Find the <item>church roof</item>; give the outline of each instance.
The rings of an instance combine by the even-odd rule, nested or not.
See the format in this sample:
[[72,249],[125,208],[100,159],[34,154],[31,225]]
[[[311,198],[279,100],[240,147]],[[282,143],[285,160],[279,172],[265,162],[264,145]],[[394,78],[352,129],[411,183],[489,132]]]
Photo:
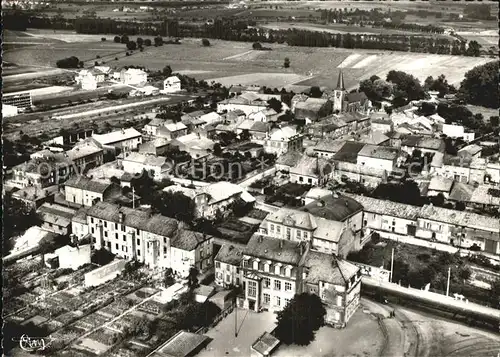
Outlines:
[[337,83],[336,89],[340,89],[345,90],[345,86],[343,72],[344,71],[340,70],[338,78]]

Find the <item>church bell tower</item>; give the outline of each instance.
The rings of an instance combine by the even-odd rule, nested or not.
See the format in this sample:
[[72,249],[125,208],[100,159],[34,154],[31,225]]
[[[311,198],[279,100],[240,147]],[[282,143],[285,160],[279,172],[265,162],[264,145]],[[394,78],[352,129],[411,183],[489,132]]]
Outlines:
[[345,93],[346,93],[344,81],[343,72],[341,68],[340,70],[336,87],[334,91],[333,106],[333,110],[336,111],[342,112],[343,110],[343,103],[345,99]]

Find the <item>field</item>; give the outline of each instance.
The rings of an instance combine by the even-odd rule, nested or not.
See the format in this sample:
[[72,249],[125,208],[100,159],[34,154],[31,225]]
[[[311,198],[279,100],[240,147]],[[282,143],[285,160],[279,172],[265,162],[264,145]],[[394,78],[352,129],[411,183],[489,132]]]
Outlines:
[[[143,65],[152,70],[162,69],[166,65],[170,65],[175,72],[185,73],[198,79],[221,82],[225,85],[246,84],[254,84],[278,87],[293,85],[333,87],[340,69],[343,68],[347,89],[355,88],[360,81],[374,75],[384,78],[389,70],[400,70],[414,75],[422,81],[428,76],[438,76],[444,73],[451,84],[459,84],[465,72],[476,66],[492,60],[488,58],[476,58],[455,56],[369,50],[355,50],[332,48],[289,47],[285,45],[271,44],[272,51],[253,51],[250,43],[211,40],[211,47],[203,47],[198,39],[183,39],[182,45],[166,45],[159,47],[146,47],[143,53],[136,51],[130,56],[125,56],[125,45],[112,43],[112,36],[105,36],[108,41],[100,42],[101,35],[81,35],[65,32],[30,31],[27,35],[53,37],[53,43],[4,51],[4,60],[21,66],[38,66],[53,67],[58,59],[73,55],[86,62],[86,66],[92,66],[97,56],[108,65],[118,68],[127,65]],[[283,68],[283,62],[286,57],[290,59],[291,68]]]

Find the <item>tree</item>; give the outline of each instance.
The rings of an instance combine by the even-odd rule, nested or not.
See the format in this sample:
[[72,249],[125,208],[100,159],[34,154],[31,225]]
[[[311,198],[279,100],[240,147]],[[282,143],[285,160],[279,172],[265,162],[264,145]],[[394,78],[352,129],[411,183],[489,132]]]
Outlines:
[[130,42],[127,42],[126,46],[128,50],[134,50],[138,47],[137,46],[136,42],[132,41],[128,41]]
[[163,43],[163,38],[159,36],[158,36],[154,38],[154,44],[156,47],[161,46],[162,46],[164,42]]
[[248,129],[244,129],[240,134],[240,140],[242,141],[246,141],[250,140],[251,136],[251,135]]
[[262,49],[262,45],[258,42],[254,42],[256,43],[253,43],[252,48],[255,50],[260,50]]
[[123,44],[127,44],[129,41],[129,37],[127,35],[123,35],[120,40],[121,40],[122,45]]
[[79,57],[72,56],[70,57],[59,60],[56,62],[56,66],[59,68],[78,68],[80,61],[78,58]]
[[274,110],[278,113],[280,113],[282,108],[282,102],[279,100],[275,98],[272,98],[267,101],[268,107],[269,107]]
[[275,330],[276,337],[283,343],[288,344],[307,345],[314,340],[315,332],[326,323],[324,319],[326,314],[326,310],[320,298],[314,294],[302,293],[294,296],[284,309],[278,312],[277,321],[277,326]]
[[136,41],[138,47],[140,47],[144,44],[144,40],[140,37],[138,37]]
[[120,36],[115,36],[114,38],[114,42],[117,43],[121,43],[121,39]]
[[213,154],[216,156],[221,156],[222,154],[222,149],[220,144],[219,143],[215,143],[214,145]]
[[152,203],[152,207],[158,212],[162,215],[180,220],[186,222],[191,222],[194,218],[194,213],[195,208],[193,200],[189,197],[180,192],[163,192],[159,195],[155,195]]
[[202,41],[202,45],[206,47],[210,46],[211,44],[209,40],[205,38],[203,38]]
[[490,125],[493,127],[498,127],[500,124],[499,116],[491,116],[489,120],[490,121]]
[[188,287],[192,290],[198,286],[198,279],[199,271],[196,267],[192,267],[189,269],[188,282]]
[[316,98],[321,98],[323,94],[323,93],[318,86],[312,86],[309,93],[311,97]]
[[498,75],[500,61],[496,61],[492,62],[489,62],[483,65],[477,66],[465,73],[465,78],[461,83],[459,93],[466,103],[475,105],[484,106],[490,108],[499,108],[499,89],[498,91],[499,73]]
[[288,57],[287,56],[284,60],[284,68],[289,68],[290,66],[290,61]]
[[167,77],[171,76],[172,72],[171,66],[167,65],[163,68],[162,73],[163,75]]
[[478,42],[473,40],[469,42],[468,47],[466,53],[467,56],[478,57],[480,56],[481,51],[481,47],[482,47]]
[[149,39],[145,39],[144,41],[144,45],[146,46],[150,46],[152,45],[152,41]]
[[498,303],[500,306],[500,278],[497,278],[491,285],[491,289],[492,295],[497,297]]
[[457,201],[455,205],[455,209],[460,211],[464,211],[466,207],[464,202],[460,201]]

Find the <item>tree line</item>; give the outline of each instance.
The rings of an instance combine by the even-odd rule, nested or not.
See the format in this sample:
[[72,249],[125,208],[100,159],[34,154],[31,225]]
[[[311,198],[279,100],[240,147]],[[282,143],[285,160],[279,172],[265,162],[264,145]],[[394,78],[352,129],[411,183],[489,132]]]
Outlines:
[[32,27],[55,28],[62,28],[72,27],[77,33],[94,34],[141,35],[179,37],[203,37],[217,39],[248,42],[285,43],[291,46],[318,47],[333,47],[355,49],[354,48],[444,54],[474,56],[480,56],[481,47],[476,41],[471,41],[468,47],[466,41],[444,38],[438,39],[412,35],[377,35],[355,34],[348,33],[340,34],[293,29],[272,30],[249,27],[247,22],[233,19],[217,19],[213,24],[181,24],[177,21],[168,19],[162,22],[142,22],[118,21],[111,19],[88,18],[64,19],[59,15],[52,18],[42,19],[36,16],[26,16],[21,13],[12,12],[4,15],[4,25],[12,26],[16,21],[15,17],[20,16],[18,21],[27,22],[25,26],[21,24],[15,25],[21,28]]

